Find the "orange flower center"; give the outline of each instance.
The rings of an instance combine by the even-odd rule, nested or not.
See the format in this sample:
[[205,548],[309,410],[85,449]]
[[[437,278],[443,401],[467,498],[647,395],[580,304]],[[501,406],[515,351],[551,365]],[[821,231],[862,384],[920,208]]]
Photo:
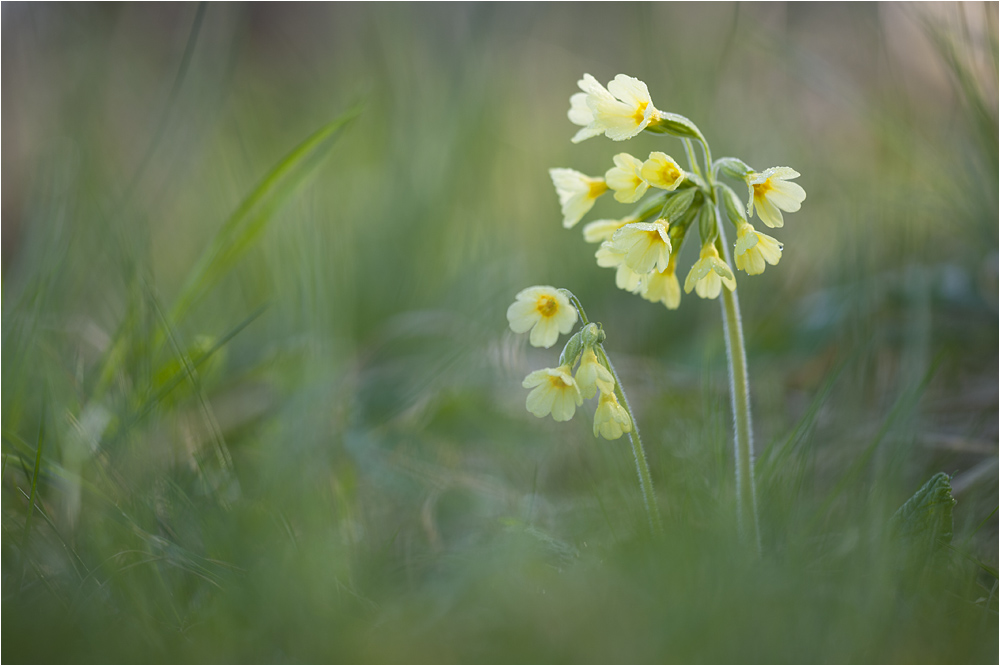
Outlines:
[[536,306],[537,311],[544,317],[551,317],[558,311],[558,303],[554,297],[546,295],[539,297]]
[[763,183],[755,184],[753,185],[754,193],[754,198],[761,198],[765,196],[768,192],[774,189],[769,179]]

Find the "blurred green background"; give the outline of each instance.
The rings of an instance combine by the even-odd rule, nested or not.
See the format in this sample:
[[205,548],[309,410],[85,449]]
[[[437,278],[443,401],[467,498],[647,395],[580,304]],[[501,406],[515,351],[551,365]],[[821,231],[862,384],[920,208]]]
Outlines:
[[[363,662],[997,662],[998,237],[997,4],[187,4],[5,4],[2,11],[3,648],[3,661]],[[646,82],[657,108],[687,115],[701,127],[717,155],[736,155],[757,168],[792,165],[809,197],[774,235],[785,244],[781,264],[739,283],[749,358],[764,557],[756,561],[736,541],[729,402],[719,306],[687,295],[676,313],[618,290],[578,231],[563,229],[549,167],[603,174],[617,151],[683,153],[676,139],[645,135],[620,145],[599,137],[574,146],[567,102],[584,71],[606,82],[622,71]],[[508,330],[504,312],[518,290],[537,283],[570,288],[608,333],[607,348],[638,413],[667,534],[661,542],[649,540],[628,442],[593,439],[590,403],[568,424],[536,419],[524,410],[523,376],[557,361],[558,349],[536,350]],[[956,503],[951,546],[908,543],[892,531],[888,517],[929,478],[949,473]],[[602,199],[589,219],[622,216],[623,206]],[[325,126],[302,160],[285,157]],[[685,275],[696,250],[687,246],[679,270]]]

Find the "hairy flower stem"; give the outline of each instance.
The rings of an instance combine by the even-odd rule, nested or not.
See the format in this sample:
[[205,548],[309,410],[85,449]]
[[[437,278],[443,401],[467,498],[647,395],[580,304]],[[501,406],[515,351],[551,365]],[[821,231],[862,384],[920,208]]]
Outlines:
[[[612,374],[615,380],[615,390],[616,394],[627,413],[631,422],[632,430],[628,433],[630,440],[638,474],[640,487],[643,496],[644,504],[652,533],[657,536],[662,535],[662,524],[651,477],[636,419],[617,373],[602,345],[598,344],[595,348],[601,362],[605,364]],[[583,327],[590,323],[578,298],[567,289],[560,290],[568,296],[578,311]]]
[[631,421],[632,429],[628,434],[630,439],[644,502],[652,533],[657,536],[662,534],[662,525],[651,477],[636,419],[616,371],[602,345],[598,345],[597,350],[602,361],[607,365],[615,379],[617,396],[621,401]]
[[[753,445],[747,364],[737,291],[722,288],[721,306],[729,371],[731,399],[734,418],[734,436],[738,524],[741,535],[759,553],[761,548],[759,536],[753,467]],[[715,210],[718,233],[716,247],[725,262],[732,268],[732,263],[717,206]]]

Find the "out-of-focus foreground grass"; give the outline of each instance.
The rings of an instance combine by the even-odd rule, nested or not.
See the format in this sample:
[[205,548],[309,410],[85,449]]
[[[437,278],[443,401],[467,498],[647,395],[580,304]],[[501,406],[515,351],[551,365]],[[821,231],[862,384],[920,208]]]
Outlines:
[[[997,661],[997,5],[574,5],[36,5],[3,3],[2,571],[3,661],[592,661],[993,662]],[[688,115],[703,129],[718,154],[739,155],[755,166],[792,165],[809,195],[800,212],[786,217],[782,263],[740,283],[754,409],[763,558],[748,557],[735,538],[730,423],[719,305],[687,295],[676,313],[617,290],[577,231],[565,231],[546,169],[561,166],[602,174],[617,151],[682,153],[674,139],[642,136],[623,146],[600,137],[572,146],[567,101],[584,71],[605,82],[621,71],[646,81],[658,108]],[[504,312],[517,291],[534,283],[571,288],[603,328],[643,429],[667,535],[649,541],[628,443],[593,439],[588,407],[568,424],[536,419],[524,410],[523,376],[557,357],[508,332]],[[925,481],[940,470],[954,476],[954,536],[949,546],[903,539],[888,518]],[[292,151],[324,126],[331,131],[287,160]],[[622,214],[602,200],[595,215]]]

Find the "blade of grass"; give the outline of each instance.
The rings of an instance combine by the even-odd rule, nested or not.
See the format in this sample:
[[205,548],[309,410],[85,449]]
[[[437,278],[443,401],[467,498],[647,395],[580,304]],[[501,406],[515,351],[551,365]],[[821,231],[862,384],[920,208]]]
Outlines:
[[360,113],[362,106],[358,104],[322,127],[295,148],[270,171],[227,220],[201,256],[180,292],[170,316],[171,321],[176,322],[225,274],[262,232],[282,204],[314,174],[338,136]]
[[28,540],[30,536],[33,509],[37,493],[38,479],[42,455],[44,436],[44,425],[46,414],[46,404],[43,400],[39,424],[34,469],[31,479],[31,489],[27,513],[24,526],[21,549],[22,565],[16,589],[20,595],[25,575],[28,558],[27,551]]
[[776,439],[764,450],[756,469],[758,481],[769,479],[775,470],[780,469],[784,466],[784,462],[803,441],[811,430],[819,411],[825,403],[842,372],[850,360],[844,360],[832,373],[810,404],[806,412],[775,454],[771,455],[771,451],[776,447]]
[[886,435],[904,413],[911,411],[916,405],[944,358],[943,353],[936,357],[919,384],[915,387],[903,391],[891,409],[873,440],[845,474],[837,483],[815,515],[811,525],[813,525],[827,515],[834,502],[848,487],[854,484],[871,459]]
[[[199,377],[191,361],[178,339],[171,322],[167,318],[151,285],[147,284],[147,289],[151,303],[182,367],[198,399],[206,425],[210,433],[219,466],[226,476],[227,484],[231,489],[231,484],[237,483],[233,470],[232,458],[217,420],[206,396]],[[228,504],[224,494],[220,494],[219,498],[223,505],[228,508]]]

